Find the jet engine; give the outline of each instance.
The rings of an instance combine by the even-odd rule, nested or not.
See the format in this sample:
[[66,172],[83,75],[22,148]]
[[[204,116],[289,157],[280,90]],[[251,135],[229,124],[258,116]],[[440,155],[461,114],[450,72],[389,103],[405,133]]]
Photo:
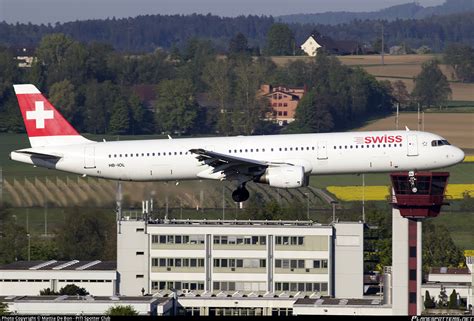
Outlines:
[[284,188],[296,188],[308,185],[309,179],[305,178],[304,167],[300,166],[282,166],[280,167],[268,167],[263,175],[262,175],[255,181],[257,182],[267,184],[273,187]]

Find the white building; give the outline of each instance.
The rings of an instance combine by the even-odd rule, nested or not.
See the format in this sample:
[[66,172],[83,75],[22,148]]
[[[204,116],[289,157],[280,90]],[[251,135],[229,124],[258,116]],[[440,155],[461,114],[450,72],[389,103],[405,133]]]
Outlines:
[[249,221],[195,221],[183,220],[163,221],[123,220],[118,223],[117,257],[118,261],[117,268],[121,282],[120,295],[138,295],[143,292],[153,294],[177,290],[178,294],[191,292],[198,293],[257,295],[272,293],[278,296],[282,294],[290,295],[303,294],[310,295],[361,298],[363,294],[363,223],[337,223],[333,225],[322,225],[309,222]]
[[429,273],[427,282],[421,285],[422,300],[424,303],[426,291],[428,291],[431,297],[437,301],[442,288],[444,288],[448,297],[455,290],[458,295],[458,299],[462,300],[466,302],[466,308],[474,306],[474,275],[472,270],[473,266],[473,257],[467,255],[466,260],[467,268],[449,268],[445,267],[437,268],[431,268]]
[[39,295],[41,290],[48,288],[56,292],[68,284],[75,284],[76,286],[85,288],[91,295],[106,296],[110,296],[115,295],[118,291],[116,265],[116,261],[80,261],[76,260],[68,261],[20,261],[5,265],[0,266],[0,296],[30,295],[29,296]]
[[15,314],[24,315],[103,315],[109,308],[117,306],[130,306],[141,315],[150,315],[157,316],[174,314],[172,298],[163,298],[147,296],[133,297],[99,296],[94,297],[90,296],[81,297],[63,295],[65,296],[16,296],[0,297],[0,302],[6,303],[10,312]]
[[313,34],[308,37],[308,38],[301,46],[301,48],[307,55],[311,57],[315,57],[317,53],[317,50],[323,46],[316,41],[316,37]]
[[312,298],[303,298],[297,300],[293,306],[293,315],[343,315],[376,316],[393,315],[392,308],[390,305],[384,305],[380,299],[345,299],[323,298],[318,299]]

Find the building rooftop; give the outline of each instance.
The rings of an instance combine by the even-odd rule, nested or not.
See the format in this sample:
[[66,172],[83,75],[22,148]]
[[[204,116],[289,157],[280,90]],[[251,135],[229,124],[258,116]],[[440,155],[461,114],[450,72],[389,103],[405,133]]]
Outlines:
[[161,304],[166,304],[172,297],[141,296],[89,296],[91,295],[83,296],[54,295],[52,296],[0,296],[0,302],[30,302],[32,301],[39,302],[43,301],[48,302],[54,301],[55,302],[75,302],[79,301],[96,302],[136,302],[149,303],[158,301],[160,305]]
[[[149,219],[147,224],[166,225],[197,226],[201,225],[202,226],[206,225],[213,226],[232,226],[273,227],[330,227],[330,225],[324,225],[316,222],[310,221],[286,221],[278,220],[280,221],[254,220],[205,220],[207,219],[199,220],[192,220],[188,219],[184,220],[176,219]],[[122,218],[122,221],[136,220],[132,219]],[[137,220],[141,220],[139,217]]]
[[296,301],[294,305],[299,305],[324,306],[328,305],[333,306],[372,306],[370,307],[377,306],[383,306],[383,299],[347,299],[327,298],[321,297],[323,298],[301,298]]
[[62,270],[73,270],[82,271],[80,270],[95,271],[99,270],[108,271],[115,271],[117,265],[116,261],[102,261],[98,260],[94,261],[80,261],[76,260],[66,261],[61,261],[52,260],[48,261],[19,261],[8,264],[2,265],[0,266],[0,270],[33,270],[51,270],[55,271]]

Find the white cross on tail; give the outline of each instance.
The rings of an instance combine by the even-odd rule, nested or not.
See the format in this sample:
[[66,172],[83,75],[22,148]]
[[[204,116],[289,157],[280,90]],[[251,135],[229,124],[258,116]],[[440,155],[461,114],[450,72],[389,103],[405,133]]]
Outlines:
[[54,119],[54,111],[52,110],[44,110],[44,102],[42,101],[36,101],[35,104],[35,110],[33,111],[27,111],[26,114],[26,118],[29,120],[35,120],[36,122],[36,128],[39,129],[44,129],[45,127],[45,120],[48,119]]

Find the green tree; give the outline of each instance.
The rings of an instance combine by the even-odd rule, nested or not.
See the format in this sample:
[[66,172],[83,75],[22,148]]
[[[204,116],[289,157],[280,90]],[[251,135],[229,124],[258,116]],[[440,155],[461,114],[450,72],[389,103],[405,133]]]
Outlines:
[[196,91],[200,92],[204,90],[205,86],[202,79],[202,74],[207,63],[216,59],[216,55],[214,47],[211,41],[194,38],[190,38],[187,43],[183,53],[183,59],[184,63],[180,65],[177,71],[177,78],[188,79],[193,85]]
[[392,93],[395,100],[395,101],[399,103],[401,108],[407,107],[410,101],[410,95],[407,90],[405,83],[401,80],[398,80],[393,83],[393,91]]
[[299,132],[314,133],[331,131],[334,127],[333,119],[331,114],[329,111],[329,103],[326,99],[326,97],[318,97],[313,89],[305,94],[298,104],[295,115],[295,121],[290,124],[289,130],[293,132]]
[[415,86],[413,90],[412,95],[421,106],[424,107],[440,106],[441,107],[442,103],[446,102],[450,96],[452,92],[446,77],[441,71],[436,60],[433,60],[423,63],[421,73],[414,78]]
[[59,255],[57,246],[54,240],[49,239],[45,239],[37,237],[33,237],[31,241],[30,250],[30,259],[39,261],[42,260],[48,260],[57,259]]
[[435,308],[436,305],[428,290],[426,290],[425,293],[425,298],[424,305],[425,309],[430,309]]
[[209,89],[209,97],[216,102],[217,106],[216,115],[217,113],[217,129],[221,135],[228,135],[232,133],[231,110],[232,76],[232,70],[229,61],[225,60],[214,60],[207,64],[203,74],[203,78]]
[[10,263],[16,261],[27,259],[27,233],[25,229],[17,223],[17,218],[4,208],[0,208],[0,236],[1,240],[0,245],[0,264]]
[[442,225],[434,224],[430,221],[424,221],[423,224],[423,269],[426,273],[429,269],[429,267],[438,266],[443,266],[456,267],[463,263],[464,259],[462,251],[457,247],[453,241],[449,231],[446,227]]
[[39,295],[42,296],[55,295],[59,295],[59,292],[54,291],[50,288],[46,288],[42,290],[41,289]]
[[75,85],[80,85],[86,80],[87,70],[88,51],[86,46],[63,34],[51,34],[43,37],[36,51],[38,61],[44,68],[43,70],[45,73],[48,85],[67,79],[71,81]]
[[127,104],[124,100],[120,99],[116,103],[113,110],[108,127],[111,134],[124,134],[129,131],[130,123],[130,116]]
[[138,312],[135,310],[133,306],[129,305],[117,305],[112,307],[111,307],[106,311],[105,312],[106,315],[113,316],[137,316]]
[[13,91],[13,84],[21,82],[21,74],[14,56],[6,49],[0,46],[0,132],[15,132],[24,131],[23,120],[17,105],[16,97]]
[[67,259],[88,260],[95,259],[108,260],[115,259],[115,250],[116,234],[114,221],[113,217],[97,210],[91,209],[85,210],[77,208],[73,208],[67,215],[64,223],[56,231],[55,241],[57,245],[60,259]]
[[440,294],[439,292],[437,305],[439,308],[443,308],[447,307],[448,303],[448,297],[446,293],[446,288],[442,285],[441,284]]
[[457,78],[463,82],[474,82],[474,48],[467,45],[461,44],[451,44],[445,49],[444,56],[444,62],[452,67]]
[[198,115],[198,111],[199,107],[196,101],[194,87],[191,81],[187,79],[174,79],[172,80],[164,80],[158,84],[158,99],[155,112],[156,122],[160,130],[165,132],[182,134],[190,132],[195,125],[195,121]]
[[49,98],[51,102],[61,113],[69,122],[73,122],[80,110],[77,108],[75,88],[73,84],[67,79],[53,84],[50,88]]
[[267,41],[265,51],[266,55],[277,56],[293,55],[295,48],[295,42],[293,33],[290,28],[286,24],[280,23],[274,23],[270,28],[267,35]]
[[229,43],[229,56],[231,56],[243,54],[247,54],[249,50],[247,38],[241,33],[239,31],[235,37],[231,38],[230,42]]
[[236,84],[234,93],[234,97],[233,122],[234,133],[249,135],[254,132],[259,121],[265,117],[265,114],[268,110],[268,100],[264,97],[256,94],[263,80],[262,69],[250,62],[241,60],[237,62],[234,70],[236,78]]
[[8,305],[6,303],[0,302],[0,316],[3,316],[10,315],[9,308],[8,310]]
[[453,290],[449,297],[448,308],[451,309],[457,309],[459,307],[458,302],[457,294],[455,289],[453,289]]
[[89,294],[89,292],[84,288],[78,287],[77,285],[73,284],[67,284],[67,285],[60,289],[59,291],[59,295],[67,295],[72,296],[77,295],[84,296]]

